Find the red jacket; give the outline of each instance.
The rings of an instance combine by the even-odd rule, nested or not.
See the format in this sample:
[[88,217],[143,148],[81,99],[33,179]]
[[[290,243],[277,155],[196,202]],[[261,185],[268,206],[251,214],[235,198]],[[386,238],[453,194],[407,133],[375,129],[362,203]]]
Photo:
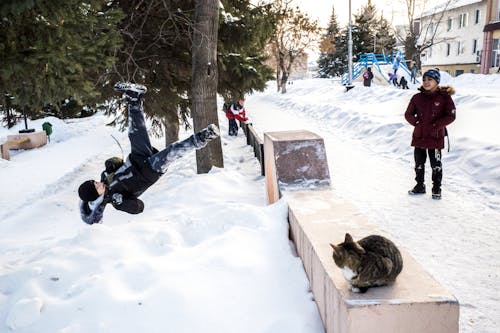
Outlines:
[[247,121],[248,119],[246,116],[245,108],[238,103],[239,104],[231,104],[231,105],[226,111],[226,117],[231,120],[236,119],[240,121]]
[[421,92],[414,95],[410,101],[405,114],[406,119],[414,128],[411,144],[411,146],[427,149],[443,149],[444,145],[445,127],[454,121],[456,117],[455,112],[455,106],[451,96],[454,92],[453,88],[449,87],[441,87],[432,93],[426,91],[422,88],[419,89]]

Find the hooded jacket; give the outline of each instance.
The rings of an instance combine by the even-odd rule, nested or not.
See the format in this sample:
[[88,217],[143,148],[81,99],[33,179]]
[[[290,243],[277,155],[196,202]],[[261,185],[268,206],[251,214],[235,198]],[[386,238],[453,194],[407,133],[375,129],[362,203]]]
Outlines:
[[[80,201],[80,211],[82,220],[88,224],[101,223],[105,206],[110,202],[115,209],[132,214],[138,214],[144,211],[144,204],[138,197],[161,177],[162,173],[154,171],[144,157],[130,153],[125,163],[119,158],[111,158],[105,161],[105,170],[101,175],[101,181],[105,183],[106,187],[105,194],[93,202],[86,202]],[[121,200],[116,200],[114,194],[119,194]],[[153,148],[154,152],[158,151]]]
[[246,112],[244,106],[238,103],[234,103],[227,109],[226,113],[226,117],[230,120],[237,119],[235,120],[243,121],[247,121],[248,119],[246,116]]
[[456,111],[454,103],[451,97],[454,92],[453,87],[439,87],[435,92],[429,92],[422,88],[419,88],[420,93],[415,94],[411,99],[405,113],[405,118],[414,128],[412,137],[411,146],[424,149],[444,149],[445,127],[454,121],[456,117]]

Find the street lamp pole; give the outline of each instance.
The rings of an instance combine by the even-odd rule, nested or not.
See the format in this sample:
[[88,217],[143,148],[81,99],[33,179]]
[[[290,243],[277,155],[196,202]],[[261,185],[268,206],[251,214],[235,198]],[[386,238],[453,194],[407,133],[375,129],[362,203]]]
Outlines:
[[352,33],[351,4],[351,0],[349,0],[349,17],[348,38],[348,81],[347,90],[349,90],[353,87],[352,82],[352,50],[353,44],[352,37]]

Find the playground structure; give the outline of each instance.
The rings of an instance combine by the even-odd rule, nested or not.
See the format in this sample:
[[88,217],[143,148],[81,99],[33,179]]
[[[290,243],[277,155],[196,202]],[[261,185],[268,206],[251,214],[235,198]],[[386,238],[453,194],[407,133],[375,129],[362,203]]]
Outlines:
[[[409,84],[411,81],[411,72],[407,65],[402,52],[400,51],[395,51],[392,55],[368,53],[362,54],[360,56],[359,61],[353,64],[352,73],[352,81],[362,81],[362,75],[367,67],[371,67],[374,75],[373,82],[385,85],[387,84],[392,85],[391,79],[389,78],[389,74],[394,72],[393,66],[395,61],[399,62],[397,74],[398,83],[403,75]],[[342,77],[342,84],[346,86],[349,82],[348,73],[344,73]],[[415,82],[419,83],[418,80]]]

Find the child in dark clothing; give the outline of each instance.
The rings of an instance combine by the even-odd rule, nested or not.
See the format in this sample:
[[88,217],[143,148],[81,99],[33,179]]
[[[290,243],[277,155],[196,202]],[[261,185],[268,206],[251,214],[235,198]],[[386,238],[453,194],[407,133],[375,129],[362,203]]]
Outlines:
[[424,179],[426,157],[428,154],[432,170],[432,179],[433,183],[432,192],[432,199],[441,199],[442,164],[441,157],[441,151],[444,147],[444,141],[446,126],[453,122],[456,117],[456,112],[454,103],[451,96],[454,92],[453,88],[449,87],[439,87],[440,77],[440,72],[434,68],[425,72],[423,76],[423,83],[419,93],[416,94],[412,97],[405,113],[406,120],[414,127],[411,144],[414,148],[415,170],[416,175],[415,179],[417,183],[414,188],[407,192],[412,195],[417,194],[426,194]]
[[128,83],[117,83],[114,87],[116,91],[122,92],[127,101],[129,126],[128,136],[131,144],[131,152],[125,162],[119,158],[108,159],[105,163],[105,170],[101,175],[100,181],[88,180],[82,183],[78,190],[80,200],[80,211],[82,220],[88,224],[101,223],[105,206],[109,203],[116,209],[132,214],[140,214],[144,208],[144,204],[138,197],[165,173],[169,164],[193,149],[200,149],[204,147],[212,140],[219,136],[219,129],[213,124],[182,141],[174,143],[159,151],[152,147],[147,132],[143,111],[142,97],[146,92],[146,87],[140,85]]
[[399,85],[401,89],[409,89],[407,80],[406,80],[404,76],[402,76],[400,80]]

